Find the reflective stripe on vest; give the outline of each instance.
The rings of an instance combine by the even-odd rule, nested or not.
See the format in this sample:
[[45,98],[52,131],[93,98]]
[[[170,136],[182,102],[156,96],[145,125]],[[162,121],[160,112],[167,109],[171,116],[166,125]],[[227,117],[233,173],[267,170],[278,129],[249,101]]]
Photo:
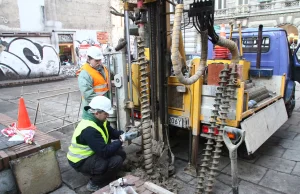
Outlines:
[[98,95],[103,95],[109,90],[108,83],[109,80],[108,79],[109,76],[107,75],[109,74],[107,69],[104,65],[103,67],[105,74],[106,79],[102,76],[100,72],[91,67],[88,63],[85,63],[81,68],[88,72],[88,74],[92,77],[93,81],[93,88],[94,92]]
[[102,84],[104,85],[99,85],[92,88],[96,89],[103,89],[108,87],[108,84]]
[[103,139],[106,145],[108,142],[109,136],[107,126],[107,122],[106,120],[103,124],[104,130],[95,123],[95,122],[87,120],[82,119],[81,121],[76,128],[72,137],[71,145],[69,146],[69,150],[67,156],[68,159],[74,163],[76,163],[83,159],[87,158],[90,156],[94,154],[94,152],[89,146],[85,145],[78,144],[76,140],[78,136],[82,133],[82,131],[88,127],[92,127],[96,129],[101,134]]

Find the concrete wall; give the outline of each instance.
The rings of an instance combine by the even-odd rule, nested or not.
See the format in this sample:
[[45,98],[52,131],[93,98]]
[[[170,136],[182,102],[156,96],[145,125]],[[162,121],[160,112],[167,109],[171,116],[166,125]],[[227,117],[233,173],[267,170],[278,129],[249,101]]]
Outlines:
[[0,30],[18,30],[20,27],[19,16],[18,5],[18,1],[16,0],[0,0]]
[[[108,32],[109,36],[108,45],[115,47],[119,39],[124,37],[124,18],[110,15],[110,6],[112,6],[122,13],[122,1],[116,0],[107,1],[107,0],[9,0],[0,0],[0,31],[13,32],[52,32],[51,37],[43,38],[28,37],[22,38],[13,37],[7,38],[0,35],[0,80],[7,79],[25,78],[47,76],[57,75],[62,72],[58,55],[59,49],[59,43],[58,34],[72,34],[73,38],[74,48],[76,55],[76,60],[79,65],[86,61],[84,58],[84,49],[80,48],[80,45],[90,43],[100,45],[97,41],[97,32]],[[62,71],[73,75],[73,74],[79,66]],[[106,44],[100,46],[106,48]]]
[[122,6],[122,2],[118,0],[113,0],[109,1],[105,0],[84,0],[86,1],[78,0],[0,0],[0,30],[9,31],[39,31],[66,30],[95,30],[107,32],[111,35],[109,41],[112,46],[116,46],[119,38],[124,37],[123,29],[124,27],[124,18],[110,15],[110,6],[112,6],[123,13]]
[[58,21],[62,22],[63,28],[68,29],[78,29],[101,30],[105,31],[110,30],[110,1],[104,0],[84,0],[86,1],[78,0],[67,1],[65,0],[56,0],[56,12]]
[[[124,27],[123,22],[123,18],[114,16],[110,14],[110,6],[113,6],[117,10],[122,12],[122,2],[118,0],[113,0],[109,1],[105,0],[84,0],[86,1],[76,0],[69,1],[63,0],[45,0],[45,16],[46,20],[45,25],[47,31],[56,30],[75,31],[80,33],[80,31],[85,30],[95,30],[110,33],[109,42],[112,46],[116,46],[119,38],[124,37],[123,29]],[[87,33],[86,36],[90,36]]]
[[19,13],[20,27],[21,31],[43,31],[44,29],[44,14],[43,10],[44,4],[44,0],[25,0],[27,1],[22,0],[18,0]]
[[[111,40],[111,44],[113,47],[117,46],[118,42],[118,41],[120,38],[124,38],[124,18],[122,17],[111,15],[111,35],[112,33]],[[120,12],[123,13],[123,5],[122,1],[118,0],[111,0],[111,6],[113,7]]]
[[50,43],[50,37],[32,37],[28,38],[20,37],[0,37],[0,80],[9,79],[28,78],[48,76],[58,75],[60,71],[60,61],[57,53],[54,48]]

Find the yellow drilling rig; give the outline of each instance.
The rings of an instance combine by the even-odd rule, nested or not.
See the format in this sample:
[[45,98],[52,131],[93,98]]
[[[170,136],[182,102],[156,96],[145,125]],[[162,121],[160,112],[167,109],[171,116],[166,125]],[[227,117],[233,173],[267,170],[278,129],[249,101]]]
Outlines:
[[[199,193],[211,193],[223,145],[223,136],[225,127],[230,126],[246,131],[244,152],[251,155],[274,133],[285,123],[294,107],[294,92],[286,92],[294,89],[295,85],[291,78],[288,82],[287,77],[290,73],[288,69],[277,71],[275,66],[266,68],[260,65],[262,58],[269,53],[265,48],[268,43],[264,36],[268,31],[263,32],[262,28],[250,32],[251,40],[243,37],[241,28],[237,31],[231,30],[229,39],[218,35],[214,28],[214,0],[193,0],[188,6],[184,6],[183,1],[159,0],[139,0],[135,2],[124,1],[124,14],[117,13],[116,10],[111,10],[112,14],[124,16],[126,38],[120,41],[114,54],[114,82],[116,89],[116,120],[120,128],[125,127],[129,130],[136,130],[137,128],[141,131],[144,163],[144,170],[150,175],[157,173],[157,169],[160,164],[160,174],[168,176],[174,172],[174,157],[169,144],[169,133],[173,126],[189,130],[190,134],[189,148],[190,164],[189,169],[191,173],[197,172],[198,180],[197,189]],[[195,28],[201,36],[201,55],[187,64],[182,31],[187,26]],[[258,59],[254,65],[250,59],[243,55],[243,47],[249,49],[252,43]],[[201,163],[197,164],[198,146],[200,139],[206,142]],[[137,40],[135,57],[131,52],[130,35],[135,36]],[[233,132],[225,132],[233,140],[240,138]],[[164,162],[158,162],[164,157]],[[268,41],[274,41],[269,37]],[[137,127],[137,119],[140,123]],[[213,51],[214,57],[210,56]],[[245,32],[245,37],[249,31]]]

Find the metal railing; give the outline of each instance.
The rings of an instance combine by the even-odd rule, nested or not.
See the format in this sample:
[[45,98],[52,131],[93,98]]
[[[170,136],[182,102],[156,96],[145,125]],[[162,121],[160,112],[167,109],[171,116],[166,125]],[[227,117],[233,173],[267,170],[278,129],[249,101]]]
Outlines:
[[[69,87],[65,87],[48,90],[38,90],[34,92],[24,93],[24,87],[22,86],[20,98],[21,97],[25,98],[25,102],[28,102],[33,105],[26,104],[26,108],[30,110],[34,110],[34,118],[31,122],[44,132],[49,133],[62,129],[71,125],[73,125],[73,129],[75,126],[75,124],[79,122],[81,118],[80,116],[82,100],[81,95],[76,99],[71,95],[80,91],[80,90],[71,85]],[[16,97],[13,99],[8,99],[9,102],[16,103],[14,100],[20,99]],[[48,123],[55,123],[55,127],[47,126]],[[49,108],[50,102],[54,106]],[[44,118],[47,117],[47,119]]]
[[235,7],[223,9],[215,10],[215,18],[232,18],[250,16],[254,16],[264,14],[264,15],[268,14],[272,14],[285,13],[290,12],[299,11],[300,5],[300,1],[298,0],[281,0],[279,1],[263,2],[255,4],[240,5]]

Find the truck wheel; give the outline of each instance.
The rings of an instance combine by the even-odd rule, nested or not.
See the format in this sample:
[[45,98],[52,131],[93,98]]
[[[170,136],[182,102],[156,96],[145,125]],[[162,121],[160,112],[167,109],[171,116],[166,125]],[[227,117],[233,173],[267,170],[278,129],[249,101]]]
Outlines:
[[292,115],[295,105],[295,99],[294,95],[293,95],[288,103],[286,103],[286,108],[288,116],[289,119]]

